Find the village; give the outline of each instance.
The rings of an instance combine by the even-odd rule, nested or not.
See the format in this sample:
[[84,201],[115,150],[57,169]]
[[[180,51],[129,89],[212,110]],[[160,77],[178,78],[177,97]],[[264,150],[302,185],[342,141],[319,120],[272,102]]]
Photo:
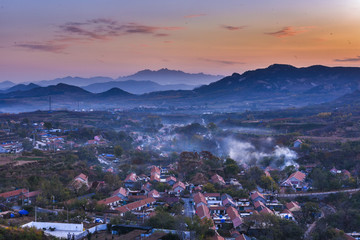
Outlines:
[[[0,192],[0,226],[5,228],[18,227],[25,229],[37,229],[49,237],[68,239],[161,239],[233,239],[237,240],[260,239],[269,239],[263,236],[272,236],[278,239],[309,239],[328,216],[336,213],[334,196],[345,194],[357,196],[359,190],[355,172],[344,169],[330,168],[320,168],[320,163],[297,164],[278,167],[273,164],[259,166],[239,163],[228,156],[220,158],[208,151],[174,153],[174,138],[185,139],[181,131],[188,130],[189,126],[176,124],[159,127],[159,131],[151,134],[129,127],[127,134],[121,132],[116,136],[87,129],[89,134],[80,139],[79,134],[84,135],[85,130],[70,126],[66,128],[60,125],[55,127],[49,122],[14,121],[6,124],[21,125],[28,128],[28,135],[22,135],[22,139],[9,128],[2,128],[1,148],[2,170],[6,179],[2,183],[1,188],[10,190]],[[343,236],[347,239],[360,239],[360,234],[354,229],[350,231],[335,227],[332,234]],[[291,151],[300,153],[309,144],[298,138],[293,138],[290,144]],[[214,135],[213,126],[196,131],[205,138],[210,135]],[[326,184],[318,177],[322,174],[330,179]],[[126,149],[127,143],[124,139],[131,139],[131,147]]]

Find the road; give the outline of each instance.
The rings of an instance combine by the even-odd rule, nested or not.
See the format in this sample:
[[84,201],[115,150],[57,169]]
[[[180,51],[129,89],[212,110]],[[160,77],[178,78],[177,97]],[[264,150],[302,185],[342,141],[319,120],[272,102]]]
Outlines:
[[182,199],[184,202],[184,215],[188,217],[192,218],[195,213],[195,211],[194,207],[192,203],[192,198],[182,198]]
[[339,193],[352,193],[360,191],[360,188],[355,188],[357,189],[348,189],[332,191],[322,192],[309,192],[303,193],[285,194],[277,194],[276,196],[279,198],[291,198],[303,196],[309,196],[307,197],[316,196],[322,196]]

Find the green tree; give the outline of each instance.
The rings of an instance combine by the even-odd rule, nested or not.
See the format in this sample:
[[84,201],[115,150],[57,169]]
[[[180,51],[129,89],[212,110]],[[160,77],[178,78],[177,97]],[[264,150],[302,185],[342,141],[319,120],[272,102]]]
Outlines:
[[123,153],[123,148],[120,146],[118,145],[114,147],[114,153],[116,157],[121,157],[121,156]]
[[43,126],[48,130],[52,129],[52,123],[50,122],[44,122],[44,125]]

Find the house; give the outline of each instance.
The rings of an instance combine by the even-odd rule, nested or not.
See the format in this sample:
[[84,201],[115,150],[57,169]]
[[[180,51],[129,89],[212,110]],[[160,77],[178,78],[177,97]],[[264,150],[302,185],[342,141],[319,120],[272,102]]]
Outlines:
[[252,209],[251,203],[250,203],[249,199],[245,198],[246,199],[238,199],[236,203],[236,204],[238,207],[238,208],[240,211],[244,211],[248,209]]
[[36,191],[28,192],[24,194],[23,193],[23,198],[25,203],[30,204],[35,202],[37,197],[38,196],[42,193],[41,192],[40,190]]
[[292,212],[301,211],[301,208],[297,202],[292,201],[290,202],[285,204],[286,209],[290,210]]
[[151,168],[150,181],[156,182],[160,182],[160,177],[161,171],[158,167],[154,166]]
[[82,173],[80,174],[74,178],[73,182],[71,184],[72,187],[77,190],[84,186],[88,189],[89,187],[88,176],[86,176],[86,175]]
[[128,175],[127,176],[124,181],[124,183],[125,187],[129,188],[133,188],[135,183],[137,182],[137,178],[136,173],[133,172]]
[[212,205],[222,205],[222,202],[220,193],[204,193],[205,199],[206,199],[209,206]]
[[230,195],[226,194],[222,194],[224,195],[221,195],[221,199],[223,207],[224,206],[236,206],[236,203],[235,202]]
[[198,206],[203,205],[207,206],[207,202],[205,197],[202,193],[198,192],[199,193],[194,194],[193,201],[194,199],[195,208],[200,207]]
[[177,180],[174,176],[170,176],[166,178],[166,181],[169,185],[173,186],[176,182]]
[[180,193],[183,192],[186,188],[185,184],[180,181],[179,181],[173,185],[172,191],[176,193]]
[[115,207],[119,205],[120,205],[120,204],[123,200],[123,199],[116,195],[115,195],[113,196],[112,196],[108,198],[98,201],[98,204],[102,204],[107,205],[111,207]]
[[224,185],[226,184],[224,180],[220,175],[216,174],[212,176],[211,179],[212,183],[215,184]]
[[231,222],[232,220],[233,226],[235,229],[239,227],[243,222],[243,221],[238,212],[234,207],[231,206],[226,209],[226,212],[230,218]]
[[219,193],[203,193],[203,194],[207,201],[220,201],[221,199],[221,194]]
[[226,209],[226,207],[224,206],[214,205],[210,205],[209,208],[211,214],[224,215],[225,215]]
[[262,194],[257,191],[256,191],[252,193],[251,192],[250,198],[252,202],[260,201],[265,204],[267,202],[266,199],[263,194]]
[[150,191],[147,195],[148,198],[152,197],[153,198],[159,198],[160,196],[159,192],[156,190],[154,189]]
[[266,208],[266,207],[264,203],[260,201],[257,201],[253,203],[254,207],[255,210],[260,211],[265,208]]
[[152,206],[157,201],[153,198],[147,198],[145,199],[144,199],[127,204],[117,208],[115,210],[119,212],[120,216],[125,216],[123,215],[127,212],[137,211],[141,211]]
[[2,193],[0,195],[0,199],[3,198],[4,198],[6,202],[11,202],[19,200],[22,196],[29,192],[27,189],[20,189],[16,190]]
[[301,146],[303,142],[299,139],[298,138],[295,142],[294,140],[293,146],[294,148],[298,148],[301,147]]
[[126,200],[128,196],[129,192],[128,190],[122,187],[118,188],[120,189],[115,190],[112,194],[112,196],[117,196],[123,200]]
[[295,219],[292,212],[290,210],[286,209],[284,209],[280,214],[279,212],[279,217],[283,219],[294,220],[295,222]]
[[196,208],[196,214],[200,217],[198,218],[202,219],[206,218],[211,219],[210,212],[207,206],[205,205],[200,205],[200,206]]
[[258,212],[261,214],[269,214],[273,215],[275,213],[268,208],[266,207],[264,208],[260,211]]
[[290,175],[287,180],[286,180],[280,185],[283,187],[291,187],[295,189],[299,188],[303,188],[305,185],[305,181],[306,175],[303,173],[299,171],[296,171],[296,172]]

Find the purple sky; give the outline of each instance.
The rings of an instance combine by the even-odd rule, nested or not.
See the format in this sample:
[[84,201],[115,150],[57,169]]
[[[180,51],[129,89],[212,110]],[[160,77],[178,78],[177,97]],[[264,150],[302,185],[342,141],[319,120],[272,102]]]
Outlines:
[[162,68],[177,69],[194,73],[201,72],[224,75],[270,65],[274,63],[285,63],[300,66],[319,64],[334,66],[360,66],[360,0],[326,0],[300,1],[278,0],[269,1],[249,0],[244,1],[236,0],[216,1],[212,0],[180,1],[158,0],[125,1],[117,0],[80,0],[76,1],[64,0],[60,1],[38,0],[32,1],[0,0],[0,63],[1,81],[9,80],[17,82],[42,80],[68,76],[106,76],[115,77],[127,75],[143,69],[151,69],[156,70]]

